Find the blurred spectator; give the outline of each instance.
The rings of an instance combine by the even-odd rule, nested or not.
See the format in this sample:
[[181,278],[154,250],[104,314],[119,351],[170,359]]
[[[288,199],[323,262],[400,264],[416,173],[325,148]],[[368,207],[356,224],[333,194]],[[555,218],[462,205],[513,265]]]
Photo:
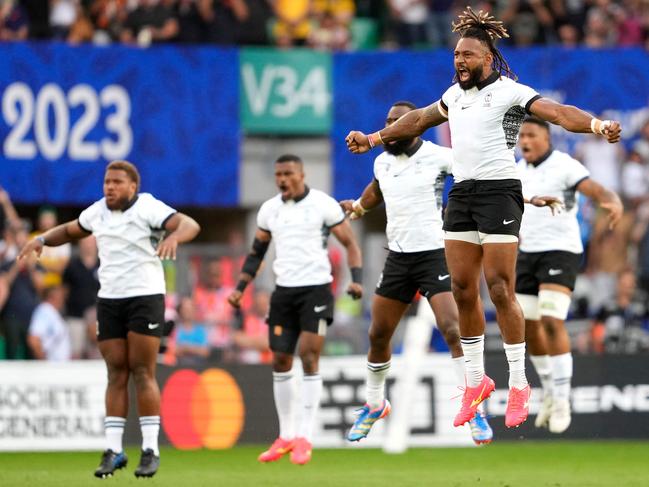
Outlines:
[[453,13],[452,8],[454,4],[454,0],[429,0],[429,12],[427,26],[427,33],[428,39],[432,47],[439,48],[449,46],[451,39],[450,25],[453,19]]
[[198,8],[201,16],[207,27],[207,42],[223,45],[236,45],[240,29],[240,24],[246,21],[249,16],[249,10],[245,0],[198,0]]
[[588,12],[586,20],[584,42],[587,47],[594,48],[599,48],[610,47],[614,45],[616,40],[616,34],[615,27],[611,19],[605,9],[596,7],[592,7]]
[[311,0],[272,0],[273,11],[276,18],[273,34],[278,47],[282,47],[301,46],[305,45],[310,33],[310,24],[309,19],[311,4]]
[[609,144],[603,137],[599,137],[595,135],[589,135],[576,147],[576,158],[580,160],[587,168],[590,172],[592,179],[601,184],[612,191],[620,193],[620,182],[621,170],[619,161],[623,159],[623,150],[620,144]]
[[559,42],[562,47],[570,48],[574,48],[579,45],[580,37],[580,32],[578,28],[573,25],[568,23],[564,23],[558,27],[557,31]]
[[30,321],[27,339],[33,358],[38,360],[59,361],[66,361],[71,359],[71,345],[68,327],[61,314],[65,301],[65,289],[60,285],[44,288],[43,295],[43,301],[35,308]]
[[67,288],[66,319],[69,325],[72,347],[72,358],[82,358],[86,347],[87,326],[84,317],[89,309],[95,306],[96,299],[99,288],[98,272],[99,264],[95,237],[91,235],[78,241],[78,247],[79,253],[71,259],[63,274],[63,282]]
[[347,26],[350,24],[353,19],[355,12],[355,5],[353,0],[312,0],[312,6],[311,10],[314,18],[317,20],[326,15],[332,16],[335,22],[342,25]]
[[643,125],[640,131],[640,138],[633,146],[633,151],[637,152],[641,157],[645,164],[649,164],[649,118]]
[[167,42],[175,39],[178,34],[178,22],[174,17],[171,9],[155,0],[140,0],[137,8],[130,13],[127,18],[123,29],[120,34],[122,42],[130,44],[137,44],[142,47],[146,47],[155,42]]
[[272,359],[272,353],[269,348],[269,344],[267,318],[270,300],[270,296],[268,292],[264,291],[258,291],[254,293],[253,305],[249,312],[244,314],[242,329],[236,330],[233,334],[233,341],[239,350],[239,361],[242,363],[254,364],[259,363],[271,363]]
[[649,175],[647,171],[647,167],[642,158],[638,152],[632,151],[627,160],[622,167],[621,185],[622,189],[622,196],[627,206],[634,209],[649,197]]
[[428,17],[428,5],[427,0],[388,0],[389,11],[396,30],[397,41],[400,47],[411,47],[422,44],[427,42],[426,29],[426,25]]
[[499,13],[498,18],[510,27],[513,43],[517,46],[528,46],[534,44],[545,44],[554,42],[556,36],[554,32],[554,17],[552,12],[543,0],[510,0],[505,3],[506,7]]
[[177,359],[177,363],[182,366],[199,366],[205,364],[210,354],[210,351],[207,327],[203,323],[196,322],[195,317],[194,303],[190,297],[182,297],[178,305],[178,316],[175,329],[175,354]]
[[[60,246],[54,247],[44,247],[39,262],[43,266],[46,271],[44,286],[48,287],[61,284],[62,280],[62,274],[70,259],[71,253],[71,244],[67,243]],[[37,224],[37,230],[33,233],[32,237],[36,236],[45,232],[58,225],[58,218],[56,210],[50,206],[45,206],[39,209]]]
[[644,27],[642,23],[642,7],[639,1],[633,0],[624,0],[623,6],[617,5],[611,5],[610,12],[617,29],[617,46],[643,46],[645,35]]
[[[210,345],[222,355],[228,355],[232,342],[232,327],[234,315],[233,308],[227,303],[227,298],[233,289],[223,285],[223,276],[220,261],[211,259],[204,267],[201,282],[194,288],[193,298],[197,320],[208,326]],[[226,359],[230,357],[222,357]]]
[[[4,262],[0,267],[0,318],[2,333],[5,337],[7,358],[12,359],[26,358],[27,354],[27,332],[32,315],[39,301],[39,292],[43,288],[44,276],[44,269],[37,263],[37,259],[34,255],[29,258],[18,261],[12,259]],[[27,243],[28,237],[28,227],[24,222],[21,226],[12,228],[13,237],[18,248],[22,248]]]
[[641,298],[636,292],[636,279],[633,270],[627,269],[619,274],[617,281],[616,299],[602,307],[595,320],[595,328],[600,327],[603,333],[596,333],[595,336],[603,336],[603,343],[595,343],[594,348],[610,353],[634,353],[649,350],[649,336],[647,332],[647,321],[649,317],[646,300]]
[[26,11],[29,22],[29,39],[47,39],[51,37],[50,28],[50,0],[20,0],[20,4]]
[[309,47],[322,50],[346,50],[349,46],[351,38],[348,26],[336,20],[332,13],[327,12],[317,18],[309,36],[308,43]]
[[0,41],[24,40],[28,38],[29,28],[27,15],[23,7],[19,4],[17,0],[0,0]]
[[79,4],[78,0],[51,0],[50,7],[50,14],[49,18],[51,35],[53,39],[66,40],[72,26],[77,21],[78,10]]
[[87,42],[92,42],[94,38],[94,27],[89,17],[84,9],[79,5],[77,5],[77,13],[75,21],[70,27],[67,37],[67,42],[71,44],[77,44]]
[[176,40],[181,43],[197,43],[204,42],[205,38],[205,24],[200,14],[196,0],[178,0],[174,6],[174,15],[178,23],[178,34]]
[[246,19],[240,22],[239,27],[238,40],[238,44],[249,45],[265,45],[269,43],[267,26],[269,21],[272,17],[272,9],[270,0],[246,0],[248,11],[248,15]]
[[128,16],[127,4],[127,0],[96,0],[90,4],[90,17],[95,26],[94,38],[94,42],[98,44],[106,44],[112,41],[116,41],[121,39],[121,35]]
[[649,202],[646,202],[637,208],[636,219],[631,235],[631,241],[637,248],[636,264],[637,274],[639,281],[639,286],[648,297],[649,295]]
[[2,240],[0,240],[0,263],[5,260],[9,260],[13,258],[17,255],[17,250],[13,241],[13,232],[9,231],[12,227],[18,227],[22,224],[14,207],[7,191],[0,187],[0,232],[2,235]]

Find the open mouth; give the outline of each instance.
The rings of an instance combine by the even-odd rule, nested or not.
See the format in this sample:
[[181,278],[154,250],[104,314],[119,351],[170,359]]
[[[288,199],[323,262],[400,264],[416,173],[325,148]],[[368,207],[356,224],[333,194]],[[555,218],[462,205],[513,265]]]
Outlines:
[[467,81],[470,77],[470,72],[465,68],[458,68],[457,70],[458,74],[458,78],[462,81]]

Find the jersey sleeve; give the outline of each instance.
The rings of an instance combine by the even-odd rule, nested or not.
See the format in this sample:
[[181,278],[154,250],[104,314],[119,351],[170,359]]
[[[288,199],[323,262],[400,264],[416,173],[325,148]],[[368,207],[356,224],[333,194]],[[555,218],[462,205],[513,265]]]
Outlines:
[[257,224],[258,228],[267,232],[270,232],[269,215],[269,207],[268,203],[264,203],[260,208],[257,214]]
[[326,196],[322,207],[324,223],[327,227],[333,227],[343,222],[345,218],[344,213],[338,202],[334,199],[328,196]]
[[99,214],[100,209],[99,202],[95,202],[94,204],[82,211],[78,218],[78,223],[81,228],[87,232],[93,233],[94,229],[93,226]]
[[145,201],[144,210],[144,218],[151,227],[155,229],[164,229],[164,226],[169,218],[174,215],[177,211],[163,202],[150,195],[149,194]]
[[580,162],[574,158],[568,157],[564,165],[565,173],[564,181],[566,188],[574,188],[582,181],[590,176],[590,171]]
[[34,312],[31,318],[28,331],[29,335],[36,336],[40,338],[47,336],[48,332],[48,320],[43,308],[39,306]]
[[512,89],[510,90],[511,98],[511,105],[517,105],[523,107],[528,114],[530,114],[529,110],[532,103],[542,97],[535,90],[526,85],[521,84],[513,81],[512,85]]
[[455,85],[453,85],[447,89],[442,96],[439,101],[439,106],[441,114],[447,118],[448,118],[448,110],[451,105],[452,101],[452,96],[454,89]]

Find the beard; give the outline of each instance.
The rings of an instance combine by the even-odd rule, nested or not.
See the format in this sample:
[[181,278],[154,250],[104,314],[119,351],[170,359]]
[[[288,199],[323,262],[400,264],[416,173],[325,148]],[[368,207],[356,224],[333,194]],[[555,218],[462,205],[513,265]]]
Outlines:
[[483,74],[483,66],[479,66],[469,71],[470,77],[465,81],[461,81],[459,73],[456,69],[456,76],[459,84],[462,89],[466,91],[475,87],[480,80]]
[[107,203],[106,201],[106,206],[111,210],[113,211],[118,210],[122,210],[128,206],[128,205],[131,200],[127,195],[123,197],[116,200],[111,204]]
[[406,140],[401,140],[386,144],[385,143],[384,150],[390,154],[396,156],[403,154],[413,143],[414,139],[404,139]]

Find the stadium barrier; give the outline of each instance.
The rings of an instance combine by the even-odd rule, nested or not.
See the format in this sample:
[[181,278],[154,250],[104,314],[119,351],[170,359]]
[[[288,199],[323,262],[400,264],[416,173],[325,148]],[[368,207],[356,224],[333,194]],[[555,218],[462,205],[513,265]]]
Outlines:
[[[104,447],[103,432],[105,367],[102,361],[84,361],[61,363],[4,361],[0,366],[0,451],[33,450],[100,450]],[[162,416],[161,443],[184,449],[205,448],[226,448],[243,443],[265,444],[276,437],[277,427],[273,403],[270,367],[253,365],[225,366],[215,364],[202,370],[195,370],[160,366],[158,373],[162,394]],[[507,373],[504,353],[487,357],[486,367],[498,386],[486,406],[497,440],[568,438],[578,439],[647,438],[649,434],[649,384],[645,370],[646,358],[641,355],[626,356],[576,357],[573,395],[573,423],[567,432],[559,436],[535,429],[531,420],[515,430],[506,430],[503,419],[507,392]],[[414,388],[408,414],[409,430],[407,446],[467,446],[472,444],[467,428],[452,428],[452,422],[459,400],[450,359],[447,355],[433,354],[425,357],[419,364],[421,374]],[[351,445],[344,440],[345,434],[352,422],[354,410],[364,402],[365,356],[325,357],[321,364],[324,387],[321,409],[315,429],[315,447],[379,447],[383,445],[390,422],[378,422],[367,441]],[[128,444],[139,445],[140,435],[134,398],[132,393],[125,440]],[[394,356],[387,394],[395,398],[395,380],[404,364],[401,356]],[[535,388],[530,403],[531,415],[536,414],[540,404],[540,390]],[[534,372],[529,376],[536,382]]]

